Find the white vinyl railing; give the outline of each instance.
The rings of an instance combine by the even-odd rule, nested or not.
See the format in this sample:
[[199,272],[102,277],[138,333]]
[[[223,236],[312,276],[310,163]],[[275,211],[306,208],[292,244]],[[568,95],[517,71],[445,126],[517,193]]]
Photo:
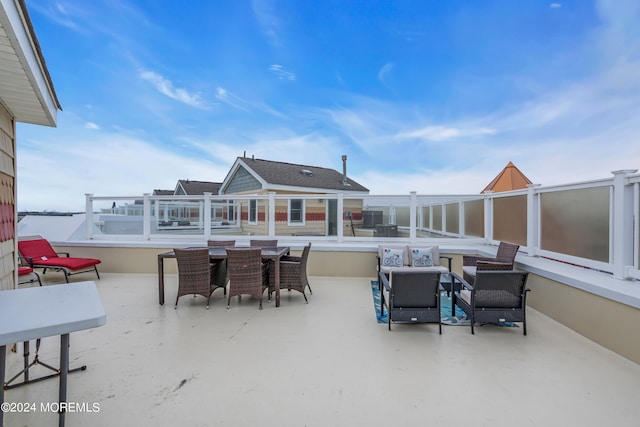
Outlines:
[[413,191],[407,195],[354,195],[346,193],[318,194],[280,194],[176,196],[156,196],[148,194],[135,197],[122,197],[86,195],[86,233],[88,239],[115,240],[127,239],[152,240],[183,239],[206,240],[222,236],[255,235],[291,240],[349,242],[407,241],[412,242],[441,242],[462,239],[466,241],[496,244],[501,240],[520,244],[521,250],[533,256],[541,256],[606,272],[620,279],[640,279],[640,177],[635,170],[612,171],[613,177],[601,180],[546,187],[531,185],[524,190],[476,195],[419,195]]

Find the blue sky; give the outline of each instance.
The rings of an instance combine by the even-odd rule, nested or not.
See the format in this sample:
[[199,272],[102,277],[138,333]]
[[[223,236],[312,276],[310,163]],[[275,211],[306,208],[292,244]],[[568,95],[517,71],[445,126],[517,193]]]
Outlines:
[[227,0],[211,1],[31,0],[26,2],[62,107],[56,128],[18,124],[18,210],[83,211],[85,192],[100,196],[136,196],[158,189],[173,189],[178,179],[222,181],[237,157],[242,155],[342,170],[341,154],[348,155],[348,174],[376,194],[477,194],[512,160],[535,184],[552,185],[609,177],[612,170],[640,168],[640,4],[637,0],[577,0],[553,2],[538,0],[435,1],[345,0]]

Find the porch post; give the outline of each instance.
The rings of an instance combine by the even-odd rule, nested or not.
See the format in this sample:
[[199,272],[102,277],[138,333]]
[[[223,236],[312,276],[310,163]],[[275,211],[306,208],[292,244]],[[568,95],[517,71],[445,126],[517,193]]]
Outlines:
[[211,198],[212,192],[204,192],[204,202],[203,223],[204,239],[208,241],[211,237],[211,227],[212,223],[211,214]]
[[417,227],[417,217],[416,213],[417,207],[417,195],[416,191],[411,191],[410,194],[410,219],[409,217],[410,234],[409,238],[412,243],[416,241],[417,235],[416,231]]
[[275,224],[276,226],[275,217],[276,204],[275,197],[275,192],[268,192],[268,236],[271,238],[275,237],[276,233]]
[[527,203],[527,245],[528,255],[533,256],[537,256],[540,248],[539,245],[539,223],[540,219],[539,204],[539,195],[536,191],[540,186],[540,184],[528,184]]
[[633,256],[633,243],[634,237],[632,232],[633,228],[633,186],[628,185],[628,176],[638,171],[628,169],[626,170],[611,171],[614,176],[613,189],[612,236],[612,246],[610,250],[610,260],[613,270],[613,276],[620,279],[627,279],[631,278],[629,269],[634,265]]
[[344,193],[340,192],[337,195],[337,241],[340,243],[344,241]]
[[85,193],[85,217],[86,235],[87,239],[93,239],[93,205],[92,200],[93,194],[89,193]]
[[150,193],[144,193],[143,196],[143,238],[146,240],[150,240],[151,224],[151,215],[150,198]]

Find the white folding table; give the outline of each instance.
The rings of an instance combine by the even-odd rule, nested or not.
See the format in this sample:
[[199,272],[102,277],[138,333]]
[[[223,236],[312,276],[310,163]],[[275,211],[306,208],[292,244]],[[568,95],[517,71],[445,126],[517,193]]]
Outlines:
[[[67,384],[67,377],[69,370],[69,333],[101,326],[106,323],[106,315],[95,284],[93,281],[0,291],[0,383],[0,403],[4,403],[6,346],[10,344],[57,335],[61,336],[59,380],[59,403],[66,402]],[[59,414],[59,426],[64,426],[66,412],[62,409]],[[4,425],[4,414],[0,410],[0,427]]]

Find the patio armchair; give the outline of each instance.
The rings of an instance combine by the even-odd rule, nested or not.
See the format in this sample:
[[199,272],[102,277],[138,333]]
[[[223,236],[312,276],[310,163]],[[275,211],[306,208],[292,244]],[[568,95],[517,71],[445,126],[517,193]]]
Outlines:
[[523,322],[523,334],[526,335],[526,297],[530,289],[526,287],[528,272],[518,271],[497,271],[479,270],[475,278],[475,284],[470,284],[456,274],[452,273],[453,279],[461,284],[461,291],[452,293],[452,315],[454,315],[456,305],[462,309],[470,319],[471,333],[474,334],[474,326],[475,322],[487,323],[510,322]]
[[178,291],[175,306],[177,310],[178,301],[181,296],[193,294],[194,295],[201,295],[207,298],[206,308],[209,309],[210,298],[215,289],[226,287],[222,284],[219,284],[215,279],[215,275],[218,265],[210,263],[208,249],[174,249],[178,268]]
[[43,275],[48,269],[63,272],[67,283],[69,282],[69,276],[71,275],[94,271],[100,280],[100,277],[96,266],[102,262],[98,259],[88,258],[71,257],[68,252],[56,252],[47,240],[42,238],[30,239],[19,240],[18,245],[18,251],[23,263],[27,265],[31,268],[43,268]]
[[263,262],[260,248],[227,248],[227,269],[229,280],[228,299],[227,308],[230,309],[230,299],[234,296],[238,296],[240,301],[241,295],[247,294],[256,297],[260,299],[259,308],[261,311],[264,291],[269,288],[269,263]]
[[440,272],[434,271],[391,271],[388,276],[384,272],[379,272],[379,279],[382,287],[381,298],[381,316],[384,315],[385,306],[388,312],[388,328],[390,331],[392,322],[407,323],[438,323],[440,335],[442,331],[440,294],[444,289],[440,283]]
[[463,256],[463,277],[469,284],[473,285],[475,280],[476,272],[479,271],[513,270],[515,258],[519,249],[519,245],[505,242],[500,242],[497,252],[495,257]]
[[[310,242],[304,248],[301,256],[283,256],[280,261],[280,291],[286,289],[289,291],[294,290],[301,292],[306,302],[309,303],[304,290],[308,287],[311,294],[312,294],[311,288],[309,284],[306,270],[308,258],[311,246]],[[275,271],[270,268],[270,287],[269,291],[270,293],[274,290],[275,282]]]

